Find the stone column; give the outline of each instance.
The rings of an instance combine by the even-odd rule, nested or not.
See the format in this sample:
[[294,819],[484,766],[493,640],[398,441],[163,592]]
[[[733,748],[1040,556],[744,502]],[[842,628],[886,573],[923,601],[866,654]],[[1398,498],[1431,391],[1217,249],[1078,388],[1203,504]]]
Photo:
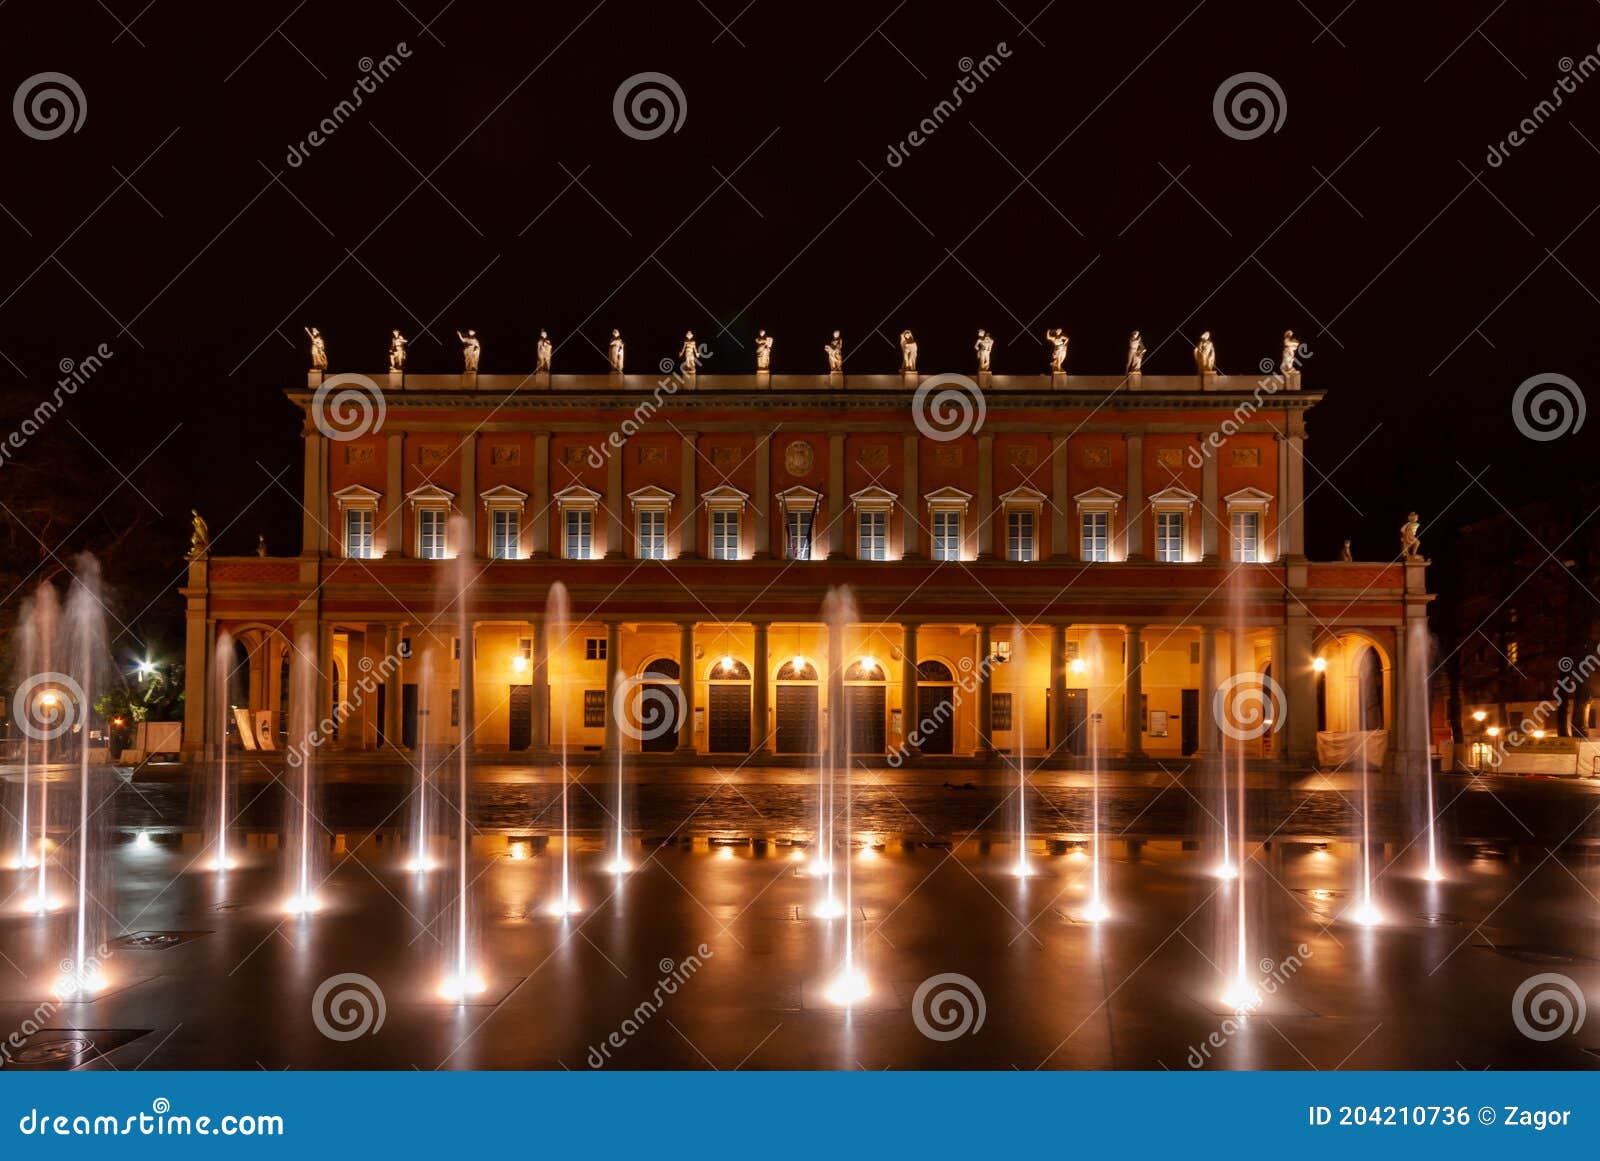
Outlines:
[[606,684],[607,709],[604,734],[604,751],[615,756],[621,748],[621,737],[620,726],[613,703],[621,670],[620,643],[621,622],[613,620],[606,623],[607,639]]
[[698,522],[699,504],[697,487],[698,431],[684,431],[682,435],[683,443],[681,451],[679,511],[680,515],[678,529],[679,541],[678,558],[691,559],[698,557]]
[[977,559],[983,561],[994,560],[994,525],[993,514],[994,498],[993,481],[994,475],[993,434],[983,433],[978,436],[977,489],[977,510],[976,517],[978,529]]
[[1146,560],[1144,543],[1145,505],[1143,490],[1143,436],[1131,433],[1126,437],[1127,517],[1126,549],[1125,560]]
[[1201,638],[1199,689],[1199,754],[1206,757],[1220,757],[1220,733],[1213,705],[1215,694],[1219,684],[1217,646],[1218,631],[1216,627],[1207,625],[1200,628]]
[[752,499],[755,533],[753,559],[771,559],[771,525],[770,518],[773,502],[770,478],[772,447],[770,433],[765,433],[758,437],[755,453],[755,494]]
[[403,623],[394,622],[384,625],[385,641],[385,661],[389,674],[384,683],[384,711],[382,727],[386,746],[398,749],[402,744],[402,712],[404,663],[399,660],[400,647],[403,634]]
[[764,621],[752,622],[754,647],[753,670],[753,752],[764,757],[771,753],[770,738],[769,704],[770,700],[769,623]]
[[[1206,455],[1204,459],[1202,469],[1202,488],[1200,517],[1201,539],[1201,552],[1203,561],[1215,563],[1218,559],[1218,536],[1220,522],[1225,518],[1220,508],[1217,460],[1214,455]],[[1204,447],[1204,436],[1200,442]]]
[[1279,500],[1279,521],[1287,526],[1287,541],[1285,554],[1291,558],[1303,558],[1305,554],[1304,436],[1294,432],[1284,442],[1287,465],[1286,478],[1288,492]]
[[846,716],[844,701],[844,629],[829,622],[826,666],[824,674],[827,690],[826,723],[824,743],[824,755],[830,759],[843,756],[844,723]]
[[683,714],[679,725],[676,751],[681,754],[693,755],[695,751],[694,738],[694,724],[696,693],[696,663],[694,653],[694,621],[679,623],[679,642],[678,655]]
[[549,434],[540,432],[534,436],[532,474],[532,555],[534,559],[546,559],[550,557],[550,517],[549,456]]
[[327,440],[313,428],[304,433],[302,542],[302,555],[315,556],[322,552],[326,542],[324,528],[331,517],[327,507],[322,471],[323,449]]
[[1286,645],[1286,631],[1284,625],[1272,628],[1269,649],[1271,678],[1284,692],[1284,720],[1274,721],[1268,735],[1275,755],[1282,757],[1288,741],[1287,727],[1288,705],[1288,667]]
[[918,679],[918,636],[920,623],[906,620],[903,624],[901,671],[902,742],[906,756],[916,756],[919,752],[919,745],[912,740],[917,730],[918,716],[917,701]]
[[[988,757],[994,753],[992,737],[992,665],[990,659],[992,651],[992,626],[987,623],[980,623],[976,628],[976,662],[978,676],[977,703],[976,752],[979,757]],[[1013,714],[1017,711],[1014,703]]]
[[1286,724],[1287,758],[1298,767],[1310,769],[1316,760],[1317,704],[1317,675],[1313,667],[1313,629],[1311,617],[1303,607],[1291,605],[1284,631],[1284,669],[1281,675],[1275,666],[1274,673],[1285,689],[1288,719]]
[[459,509],[464,521],[465,543],[460,550],[470,559],[476,559],[481,555],[478,546],[478,523],[477,514],[479,506],[476,483],[477,451],[477,432],[471,432],[464,437],[459,452],[461,456]]
[[[1066,640],[1067,626],[1063,624],[1050,625],[1050,720],[1047,731],[1047,748],[1053,750],[1059,748],[1066,740],[1066,706],[1067,702],[1066,669]],[[1014,721],[1017,707],[1018,692],[1013,692],[1013,707]]]
[[625,557],[623,516],[625,501],[623,490],[623,468],[622,457],[626,445],[608,459],[604,503],[606,511],[606,544],[605,559],[619,559]]
[[532,622],[533,648],[530,701],[531,712],[530,750],[535,753],[547,752],[550,748],[551,730],[550,696],[551,692],[550,669],[550,635],[547,619],[541,616]]
[[1141,713],[1142,697],[1142,626],[1126,625],[1125,630],[1125,675],[1126,727],[1125,756],[1129,758],[1141,758],[1145,755],[1142,748],[1143,718]]
[[917,559],[922,556],[920,514],[921,508],[919,484],[919,447],[917,434],[903,435],[902,520],[902,559]]
[[843,559],[850,555],[845,549],[849,542],[845,490],[845,436],[841,431],[829,434],[829,457],[827,485],[828,524],[829,528],[828,559]]
[[[333,707],[333,681],[335,669],[333,659],[333,630],[331,624],[323,620],[318,623],[316,639],[316,663],[318,671],[317,690],[317,700],[312,717],[312,723],[320,727],[322,719],[331,715]],[[337,724],[340,731],[339,746],[343,746],[346,741],[344,730],[346,723],[341,722]],[[349,675],[347,666],[345,688],[341,689],[340,699],[347,697]],[[331,732],[325,731],[324,744],[331,742]]]
[[403,450],[404,434],[392,431],[386,438],[386,481],[383,502],[383,519],[385,550],[385,557],[400,557],[404,555],[403,523],[404,498],[403,491]]
[[1051,464],[1051,555],[1053,559],[1070,559],[1072,555],[1068,516],[1070,504],[1068,462],[1068,441],[1066,436],[1055,436],[1052,441]]

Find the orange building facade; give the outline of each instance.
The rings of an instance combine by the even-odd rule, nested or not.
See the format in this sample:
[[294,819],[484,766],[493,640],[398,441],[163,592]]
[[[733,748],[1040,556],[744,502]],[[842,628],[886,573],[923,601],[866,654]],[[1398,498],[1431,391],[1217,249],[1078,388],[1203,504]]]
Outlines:
[[[1311,768],[1323,738],[1382,730],[1392,756],[1426,755],[1426,710],[1404,692],[1408,641],[1425,640],[1426,593],[1421,562],[1311,562],[1304,557],[1305,415],[1322,396],[1291,376],[909,376],[319,375],[286,393],[305,412],[302,547],[291,557],[198,555],[189,565],[186,751],[196,755],[222,734],[215,642],[226,632],[241,674],[233,704],[263,743],[281,749],[319,720],[316,743],[342,753],[467,744],[472,753],[544,761],[552,751],[637,752],[718,764],[809,762],[848,732],[851,751],[865,762],[985,761],[1019,749],[1047,764],[1078,759],[1094,744],[1113,759],[1179,761],[1234,747],[1212,711],[1217,691],[1241,673],[1279,692],[1264,711],[1271,725],[1240,743],[1249,755]],[[826,617],[829,592],[843,586],[851,600]],[[564,618],[549,607],[557,581],[567,592]]]

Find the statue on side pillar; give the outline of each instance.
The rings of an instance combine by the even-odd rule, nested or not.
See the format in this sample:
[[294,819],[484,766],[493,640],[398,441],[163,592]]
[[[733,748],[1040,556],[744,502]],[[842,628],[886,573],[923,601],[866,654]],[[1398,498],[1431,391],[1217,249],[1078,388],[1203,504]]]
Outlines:
[[551,363],[553,355],[553,345],[549,338],[546,330],[540,329],[539,338],[536,344],[536,360],[535,373],[549,375],[551,370]]
[[774,338],[761,328],[755,340],[756,368],[758,372],[770,372],[771,356]]
[[1341,562],[1352,562],[1353,558],[1351,544],[1351,540],[1347,539],[1342,541],[1342,546],[1339,558]]
[[618,329],[613,329],[608,346],[608,358],[612,372],[616,374],[624,373],[625,345]]
[[311,370],[326,371],[328,364],[326,344],[324,338],[318,328],[308,326],[305,330],[310,342]]
[[917,368],[918,346],[913,334],[908,328],[900,333],[899,342],[902,355],[901,370],[902,374],[914,374]]
[[1045,336],[1046,341],[1050,348],[1050,369],[1052,374],[1064,374],[1068,354],[1069,338],[1062,328],[1056,327],[1047,330]]
[[979,374],[990,374],[992,353],[994,345],[993,336],[983,329],[978,329],[975,349],[977,356],[977,369]]
[[476,335],[475,330],[469,329],[464,336],[459,330],[457,335],[462,344],[463,369],[464,373],[474,375],[478,372],[481,349],[481,344]]
[[829,343],[825,344],[824,350],[827,358],[829,374],[841,374],[843,369],[843,345],[840,330],[835,330]]
[[1125,372],[1130,375],[1142,373],[1142,362],[1146,349],[1139,330],[1134,330],[1131,335],[1129,341]]
[[209,528],[206,522],[196,509],[191,509],[191,541],[187,556],[187,560],[196,560],[208,557],[210,552],[210,539]]
[[698,358],[698,350],[692,330],[685,332],[685,338],[680,349],[680,355],[682,372],[686,375],[693,375],[697,374]]
[[256,556],[265,558],[268,554],[264,534],[258,534],[256,549]]
[[403,372],[407,354],[407,341],[398,329],[392,329],[389,345],[389,369],[391,373]]
[[1414,511],[1409,513],[1400,530],[1401,556],[1407,560],[1420,558],[1420,523],[1418,514]]
[[1194,349],[1194,359],[1197,373],[1201,375],[1213,375],[1217,374],[1216,357],[1216,350],[1209,331],[1204,331]]
[[1286,376],[1297,371],[1297,356],[1301,343],[1295,336],[1293,330],[1285,330],[1283,338],[1280,367],[1282,374]]

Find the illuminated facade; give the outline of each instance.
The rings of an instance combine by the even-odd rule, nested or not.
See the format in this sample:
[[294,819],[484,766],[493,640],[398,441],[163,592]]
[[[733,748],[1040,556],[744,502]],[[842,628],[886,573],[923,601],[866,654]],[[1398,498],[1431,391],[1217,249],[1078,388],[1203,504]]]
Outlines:
[[[1022,745],[1048,763],[1081,755],[1093,729],[1110,756],[1134,761],[1218,753],[1213,694],[1233,672],[1270,675],[1285,693],[1279,719],[1247,752],[1310,766],[1322,731],[1384,729],[1426,751],[1426,711],[1396,693],[1409,623],[1422,622],[1427,602],[1421,562],[1311,562],[1304,559],[1304,421],[1320,394],[1289,381],[1189,376],[977,376],[955,432],[934,427],[914,376],[379,375],[364,381],[384,402],[381,428],[335,430],[316,374],[287,395],[305,411],[303,547],[293,558],[205,556],[191,563],[188,585],[188,673],[207,673],[218,632],[229,632],[248,664],[250,710],[286,729],[296,666],[315,666],[318,716],[340,718],[335,750],[353,752],[459,741],[465,716],[474,753],[545,755],[565,737],[573,751],[626,749],[721,763],[806,760],[826,744],[829,716],[842,706],[858,755],[979,760]],[[643,734],[618,718],[608,691],[630,682],[665,686],[667,721]],[[196,753],[207,733],[207,688],[189,682],[185,748]],[[821,610],[831,587],[850,586],[856,616],[831,634]],[[460,650],[451,577],[464,571],[473,650]],[[572,617],[564,631],[546,622],[546,597],[555,581],[566,584]],[[371,696],[352,696],[371,673],[388,676]]]

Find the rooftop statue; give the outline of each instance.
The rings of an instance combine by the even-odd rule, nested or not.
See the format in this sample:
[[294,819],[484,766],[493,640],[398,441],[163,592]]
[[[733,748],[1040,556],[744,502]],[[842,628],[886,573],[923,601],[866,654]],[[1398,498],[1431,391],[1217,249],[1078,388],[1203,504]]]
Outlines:
[[625,346],[618,329],[613,329],[608,347],[608,357],[612,372],[618,374],[622,374],[624,370]]
[[311,370],[326,371],[328,364],[326,344],[320,331],[314,327],[304,328],[310,341]]
[[1297,370],[1297,356],[1301,343],[1294,335],[1293,330],[1286,330],[1283,337],[1282,354],[1280,367],[1282,374],[1287,375]]
[[1194,349],[1194,357],[1197,373],[1204,375],[1213,375],[1217,374],[1216,354],[1215,347],[1209,331],[1204,331]]
[[478,372],[481,349],[481,344],[476,335],[475,330],[469,329],[464,335],[457,331],[458,338],[462,343],[463,371],[468,374],[474,374]]
[[829,343],[825,344],[824,350],[828,361],[828,369],[830,374],[841,374],[843,369],[843,345],[840,331],[835,330]]
[[1143,343],[1140,330],[1134,330],[1130,336],[1125,370],[1127,374],[1142,374],[1142,361],[1147,349]]
[[918,345],[911,330],[907,329],[901,332],[899,340],[902,355],[901,368],[902,373],[908,374],[915,373],[917,368]]
[[993,336],[983,329],[978,329],[974,350],[975,349],[977,356],[977,369],[980,374],[986,374],[990,372],[991,366],[991,360],[994,343]]
[[1404,560],[1416,559],[1420,557],[1420,523],[1418,514],[1414,511],[1409,513],[1400,530],[1401,555]]
[[206,522],[196,509],[191,509],[191,544],[186,557],[191,560],[203,559],[209,555],[211,545],[210,540],[209,528]]
[[758,332],[755,342],[756,368],[758,372],[770,372],[773,338],[763,329]]
[[1061,374],[1065,372],[1065,365],[1068,354],[1069,338],[1061,327],[1047,329],[1045,337],[1051,351],[1050,360],[1050,369],[1053,374]]
[[693,331],[689,330],[685,334],[685,338],[680,350],[681,366],[684,375],[693,375],[697,373],[698,359],[698,351]]
[[550,374],[553,352],[553,345],[549,338],[546,330],[541,328],[536,346],[536,359],[535,374]]
[[391,337],[389,345],[389,371],[394,372],[403,372],[407,353],[407,340],[397,328],[391,331]]

